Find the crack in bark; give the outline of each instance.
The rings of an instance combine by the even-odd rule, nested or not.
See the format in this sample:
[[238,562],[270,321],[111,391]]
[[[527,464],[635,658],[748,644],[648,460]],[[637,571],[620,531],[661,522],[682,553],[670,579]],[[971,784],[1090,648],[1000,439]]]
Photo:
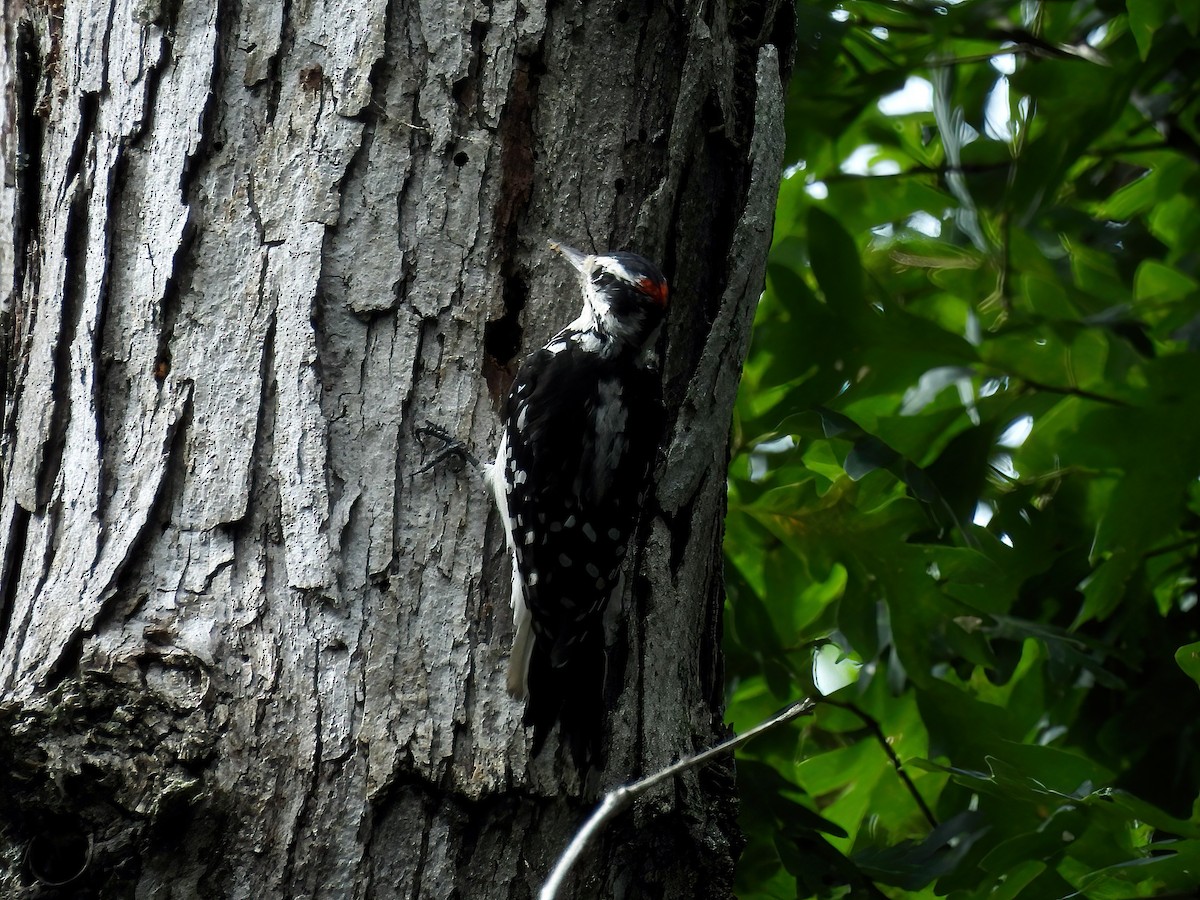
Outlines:
[[77,339],[83,313],[82,296],[86,289],[87,227],[86,203],[87,194],[79,174],[70,183],[74,185],[73,195],[69,200],[63,250],[65,257],[61,314],[53,348],[53,374],[50,392],[50,401],[53,408],[45,442],[41,447],[35,504],[40,509],[46,507],[50,500],[54,485],[60,470],[72,411],[70,395],[72,344]]
[[[406,425],[410,424],[413,399],[419,379],[428,332],[432,330],[436,332],[439,323],[436,318],[425,320],[416,330],[416,345],[412,358],[412,368],[409,374],[408,389],[400,400],[398,428],[403,439]],[[402,451],[397,453],[395,462],[396,470],[393,484],[392,537],[392,559],[389,566],[391,575],[398,575],[400,570],[399,561],[400,548],[405,523],[403,515],[404,507],[402,503],[403,497],[408,485],[405,475],[406,454]],[[412,429],[408,428],[410,438]]]
[[[321,650],[314,639],[311,644],[312,660],[312,696],[315,706],[315,714],[312,719],[313,753],[308,763],[310,771],[300,774],[305,783],[301,791],[299,807],[292,821],[282,874],[280,879],[281,883],[295,889],[297,861],[296,857],[303,835],[308,832],[314,808],[319,806],[318,795],[321,779],[322,757],[322,695],[320,679],[321,669]],[[317,600],[315,592],[301,590],[292,592],[294,601],[300,603]],[[312,635],[311,624],[306,613],[304,620],[308,636]],[[303,654],[296,661],[298,665],[303,664]]]
[[[483,67],[484,41],[491,27],[490,3],[487,3],[488,12],[486,21],[482,21],[477,18],[471,23],[469,37],[469,60],[466,74],[451,85],[451,96],[462,113],[465,119],[478,123],[481,119],[481,107],[482,93],[476,89]],[[456,133],[462,133],[466,130],[460,126],[454,129]]]
[[101,225],[103,230],[101,250],[103,261],[97,292],[96,322],[90,329],[92,373],[91,388],[94,417],[96,450],[99,461],[96,490],[97,504],[95,514],[100,524],[97,548],[97,559],[104,548],[107,540],[108,526],[106,519],[108,500],[106,485],[110,479],[111,467],[105,464],[106,428],[107,366],[103,358],[103,342],[109,311],[109,288],[113,264],[112,251],[114,230],[128,162],[123,140],[116,147],[113,161],[107,173],[106,207]]
[[3,542],[4,556],[0,560],[0,647],[7,642],[15,600],[21,580],[22,568],[27,542],[30,513],[18,504],[13,504],[9,530]]
[[[30,20],[18,22],[14,56],[14,72],[15,132],[17,137],[16,160],[13,261],[14,265],[13,298],[20,298],[26,282],[29,250],[37,245],[40,233],[40,191],[42,180],[42,160],[44,141],[44,119],[38,112],[40,90],[39,83],[43,75],[36,32]],[[0,377],[11,379],[15,373],[15,352],[8,360]],[[0,384],[0,397],[7,397],[9,380]]]
[[[265,229],[261,213],[255,197],[255,173],[252,171],[247,174],[246,184],[247,188],[247,203],[260,245],[265,246],[275,246],[279,242],[268,242],[266,238]],[[260,272],[260,286],[258,295],[260,303],[262,298],[262,281],[265,275]],[[266,259],[264,256],[264,266],[263,271],[265,273]]]
[[[40,570],[37,575],[37,581],[30,595],[35,598],[40,595],[50,573],[50,563],[54,555],[53,546],[53,533],[57,531],[58,522],[61,516],[60,503],[49,504],[44,514],[48,521],[46,528],[50,535],[42,554]],[[21,647],[25,644],[35,609],[35,604],[30,603],[25,606],[24,614],[15,632],[11,634],[12,646]],[[12,688],[16,679],[16,675],[20,668],[20,655],[14,652],[10,669],[4,676],[0,686],[0,694],[7,694]],[[18,589],[14,585],[14,598]],[[20,510],[19,504],[13,504]]]
[[112,609],[112,599],[123,596],[122,586],[127,584],[126,575],[145,559],[144,547],[155,535],[155,525],[168,519],[167,512],[173,499],[167,487],[171,480],[168,476],[174,462],[183,459],[186,440],[193,413],[193,383],[188,381],[181,383],[182,396],[176,401],[176,416],[169,424],[163,437],[163,459],[160,477],[148,509],[137,531],[128,541],[122,556],[105,584],[88,594],[99,599],[99,605],[89,621],[80,623],[62,644],[57,656],[46,669],[44,684],[45,690],[54,690],[70,675],[78,672],[82,656],[84,639],[95,633]]
[[[158,49],[158,58],[144,71],[143,88],[145,99],[142,118],[128,122],[128,129],[121,138],[119,153],[137,144],[149,131],[154,122],[155,111],[158,107],[158,86],[161,82],[163,73],[172,63],[174,44],[171,36],[175,25],[171,23],[162,27],[162,36]],[[104,84],[108,85],[108,32],[104,36]],[[112,28],[112,19],[109,19],[109,28]]]
[[[191,210],[190,194],[201,169],[200,161],[208,161],[215,148],[215,126],[217,119],[217,91],[222,75],[221,41],[214,39],[212,49],[213,57],[209,70],[208,90],[199,118],[194,150],[184,156],[179,179],[180,203]],[[152,68],[153,82],[147,90],[146,108],[153,110],[157,108],[155,101],[162,73],[172,62],[174,42],[171,38],[183,6],[184,0],[168,0],[164,5],[164,35],[159,63]],[[228,6],[226,0],[217,0],[216,20],[218,29]],[[146,118],[151,119],[152,111]]]
[[75,177],[81,173],[85,154],[95,133],[99,109],[100,96],[97,92],[83,91],[79,99],[80,121],[65,168],[64,184],[70,184]]
[[267,65],[269,88],[266,106],[266,123],[269,127],[274,124],[281,98],[282,88],[282,60],[290,53],[294,39],[294,27],[292,23],[292,0],[282,0],[282,7],[279,46],[269,59]]
[[[705,699],[714,710],[723,710],[725,701],[724,658],[722,653],[724,604],[725,596],[723,525],[727,508],[727,496],[722,483],[717,502],[721,526],[713,529],[710,548],[707,554],[717,575],[706,580],[714,586],[707,601],[702,608],[703,621],[699,636],[698,659],[698,675]],[[716,716],[713,725],[719,732],[723,727],[723,716]],[[728,452],[725,467],[728,468]]]
[[432,830],[433,818],[431,801],[424,797],[419,800],[422,807],[422,811],[425,822],[421,830],[422,832],[421,842],[414,868],[412,883],[412,900],[421,900],[421,886],[429,854],[430,834]]
[[663,519],[670,537],[669,564],[672,575],[678,577],[684,561],[684,557],[693,533],[693,518],[697,505],[701,498],[710,474],[706,471],[701,474],[701,479],[678,509],[662,511]]
[[522,345],[523,328],[520,323],[520,314],[526,305],[529,291],[527,273],[516,261],[519,244],[520,223],[525,214],[532,196],[535,163],[533,115],[537,107],[541,72],[544,67],[540,38],[533,52],[517,58],[509,83],[506,102],[499,121],[497,140],[499,147],[500,187],[493,220],[494,229],[501,237],[502,256],[500,268],[503,285],[504,315],[485,323],[483,337],[485,352],[483,372],[494,406],[499,407],[508,391],[514,373],[512,369]]
[[107,10],[107,15],[102,34],[100,54],[101,66],[101,91],[106,94],[110,93],[109,69],[110,63],[110,55],[109,50],[116,4],[115,0],[110,0]]
[[158,332],[153,374],[160,387],[159,398],[164,384],[171,370],[172,358],[172,343],[178,318],[182,308],[182,291],[181,283],[190,272],[180,261],[189,261],[196,233],[189,213],[183,227],[179,243],[170,260],[170,269],[165,278],[162,296],[159,303]]
[[[274,449],[269,435],[274,431],[268,428],[269,417],[274,415],[274,395],[271,382],[273,373],[274,346],[276,338],[276,315],[273,309],[269,315],[264,334],[262,351],[259,362],[259,398],[254,435],[251,445],[246,492],[247,499],[240,517],[221,523],[222,527],[234,536],[241,535],[253,520],[258,493],[270,470],[270,458]],[[263,254],[259,290],[259,304],[263,302],[263,283],[268,263],[266,254]]]
[[[34,258],[40,233],[42,162],[44,135],[43,119],[38,110],[42,71],[37,35],[32,22],[23,18],[18,24],[13,44],[11,105],[16,138],[14,165],[14,202],[12,228],[12,265],[11,304],[0,308],[0,456],[7,459],[11,447],[15,445],[15,418],[9,418],[19,405],[23,391],[22,380],[18,378],[18,369],[27,364],[27,352],[21,352],[20,345],[25,343],[25,333],[34,318],[38,268]],[[0,467],[0,502],[6,495],[5,473]]]

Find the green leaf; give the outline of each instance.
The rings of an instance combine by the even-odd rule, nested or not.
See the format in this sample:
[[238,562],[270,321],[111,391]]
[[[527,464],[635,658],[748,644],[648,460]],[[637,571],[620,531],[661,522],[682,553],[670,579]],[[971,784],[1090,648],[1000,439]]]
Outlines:
[[1200,642],[1195,642],[1183,646],[1176,650],[1174,657],[1181,669],[1200,686]]
[[828,303],[841,315],[854,315],[865,308],[863,300],[863,276],[857,248],[853,240],[837,220],[816,207],[809,210],[807,223],[810,259],[814,274]]
[[1200,6],[1189,0],[1175,0],[1175,6],[1176,12],[1185,23],[1190,33],[1193,37],[1200,33]]
[[906,841],[884,850],[866,850],[855,855],[855,861],[865,874],[878,881],[899,887],[911,892],[921,889],[959,865],[977,840],[987,829],[982,817],[975,812],[963,811],[936,826],[925,839],[919,843]]
[[1130,27],[1137,44],[1139,54],[1144,61],[1149,55],[1155,32],[1164,24],[1167,14],[1167,3],[1162,0],[1125,0],[1129,17]]
[[1116,862],[1111,865],[1077,874],[1078,884],[1090,897],[1130,897],[1130,887],[1134,889],[1134,896],[1147,897],[1195,889],[1196,873],[1200,865],[1200,841],[1163,841],[1153,845],[1153,855]]
[[1196,280],[1171,267],[1154,260],[1146,260],[1138,268],[1135,283],[1135,297],[1140,302],[1170,303],[1195,294],[1200,286]]

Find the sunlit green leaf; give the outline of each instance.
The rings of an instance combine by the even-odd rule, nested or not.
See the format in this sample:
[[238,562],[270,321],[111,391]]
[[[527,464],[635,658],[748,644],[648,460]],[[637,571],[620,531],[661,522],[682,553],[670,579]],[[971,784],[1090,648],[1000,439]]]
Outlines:
[[1139,267],[1135,284],[1135,296],[1139,302],[1171,302],[1195,294],[1200,287],[1196,280],[1171,267],[1166,266],[1154,260],[1147,260]]

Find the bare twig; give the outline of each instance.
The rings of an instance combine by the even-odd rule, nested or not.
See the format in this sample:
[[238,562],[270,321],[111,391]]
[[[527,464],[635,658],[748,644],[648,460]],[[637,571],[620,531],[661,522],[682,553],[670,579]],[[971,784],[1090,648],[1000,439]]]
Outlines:
[[713,747],[679,761],[633,784],[619,786],[608,792],[600,804],[563,852],[539,894],[539,900],[555,900],[570,871],[590,842],[612,818],[631,805],[635,799],[659,784],[684,771],[702,766],[718,756],[730,752],[755,737],[812,710],[815,702],[806,698],[789,706],[773,717]]
[[1100,394],[1072,386],[1061,386],[1051,385],[1031,379],[1022,375],[1013,373],[1012,377],[1019,379],[1028,387],[1043,392],[1077,397],[1115,406],[1124,407],[1129,406],[1126,402],[1117,398]]
[[826,704],[844,709],[856,715],[868,729],[888,757],[898,775],[932,829],[939,825],[936,817],[916,788],[899,757],[889,743],[878,720],[854,704],[824,700]]
[[1149,558],[1170,553],[1190,547],[1194,547],[1200,540],[1197,536],[1192,536],[1154,549],[1148,550],[1143,554],[1143,558],[1149,559]]

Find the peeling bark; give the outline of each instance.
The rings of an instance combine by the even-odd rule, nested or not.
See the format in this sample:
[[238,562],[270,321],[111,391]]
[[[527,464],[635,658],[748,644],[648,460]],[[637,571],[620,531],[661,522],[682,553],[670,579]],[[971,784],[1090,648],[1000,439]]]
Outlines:
[[[505,696],[503,671],[511,638],[503,537],[482,484],[446,470],[413,477],[423,458],[413,429],[431,419],[486,449],[500,427],[496,410],[516,362],[578,312],[570,275],[545,249],[551,237],[598,249],[629,247],[659,260],[673,285],[663,378],[672,418],[637,543],[614,658],[625,674],[602,783],[622,782],[711,743],[723,733],[720,653],[721,545],[728,421],[765,263],[782,155],[782,89],[790,65],[792,8],[785,4],[659,6],[339,0],[185,3],[176,0],[28,1],[5,4],[0,52],[0,390],[0,793],[0,894],[47,897],[53,883],[120,896],[528,898],[585,812],[590,791],[553,752],[530,761],[520,707]],[[731,769],[684,777],[625,817],[579,874],[577,896],[684,897],[728,895],[737,845]]]

